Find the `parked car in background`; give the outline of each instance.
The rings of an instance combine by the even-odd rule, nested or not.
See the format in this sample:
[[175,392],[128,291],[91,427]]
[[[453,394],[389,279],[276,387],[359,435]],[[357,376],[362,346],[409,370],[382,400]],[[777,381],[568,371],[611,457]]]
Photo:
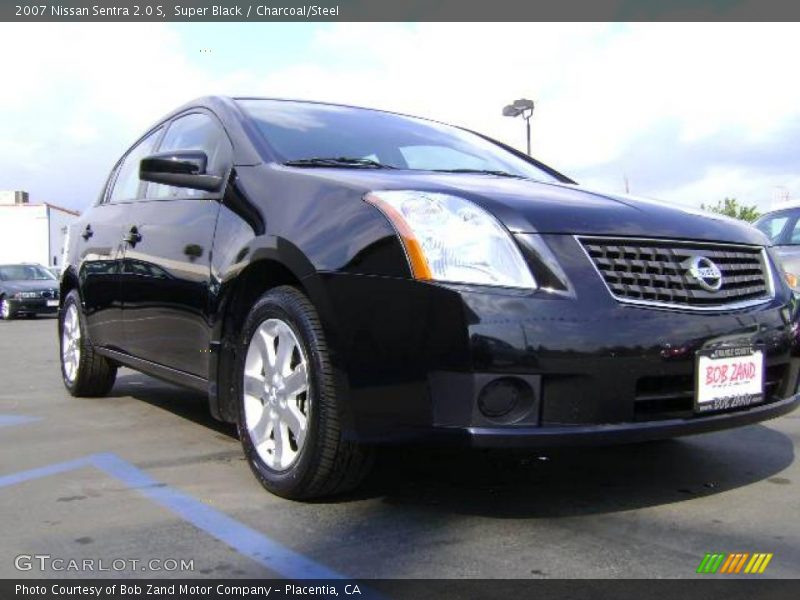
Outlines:
[[99,396],[110,391],[120,364],[207,393],[213,416],[236,424],[252,471],[267,489],[292,499],[324,496],[354,488],[369,468],[373,444],[440,440],[486,447],[631,442],[731,428],[782,415],[798,407],[797,305],[765,237],[750,225],[714,215],[585,189],[553,169],[497,141],[457,127],[389,112],[310,102],[213,97],[194,101],[159,120],[117,161],[98,200],[69,230],[59,325],[63,382],[73,396]]
[[781,207],[762,215],[754,224],[759,229],[766,235],[774,246],[774,251],[781,261],[786,274],[787,280],[795,293],[800,295],[800,203],[794,203],[790,205]]
[[34,264],[10,264],[0,266],[0,319],[9,320],[22,315],[29,316],[48,314],[54,314],[58,311],[59,285],[57,278],[45,267]]

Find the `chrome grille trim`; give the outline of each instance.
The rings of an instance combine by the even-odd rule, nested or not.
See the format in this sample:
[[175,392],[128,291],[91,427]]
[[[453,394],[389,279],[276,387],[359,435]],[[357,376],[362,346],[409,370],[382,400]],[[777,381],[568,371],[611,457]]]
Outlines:
[[[694,311],[718,311],[742,309],[767,303],[774,299],[775,291],[771,262],[765,248],[753,245],[654,238],[639,238],[614,236],[574,235],[575,239],[612,297],[622,303],[653,307]],[[716,293],[704,291],[686,278],[685,269],[680,267],[681,256],[702,255],[716,261],[725,276],[722,290]],[[617,271],[603,270],[604,265],[624,267],[628,270]],[[659,287],[640,284],[648,282],[659,282]],[[646,269],[647,273],[632,272],[632,269]],[[621,259],[612,256],[621,252],[625,253]],[[598,246],[603,246],[602,256],[598,256]],[[637,257],[632,259],[623,257],[632,254]]]

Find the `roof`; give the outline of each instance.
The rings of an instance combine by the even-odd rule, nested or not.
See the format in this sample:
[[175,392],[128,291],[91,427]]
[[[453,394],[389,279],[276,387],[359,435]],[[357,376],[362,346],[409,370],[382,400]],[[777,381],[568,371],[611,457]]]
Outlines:
[[787,200],[779,203],[773,204],[768,210],[763,213],[764,215],[783,211],[783,210],[800,208],[800,200]]

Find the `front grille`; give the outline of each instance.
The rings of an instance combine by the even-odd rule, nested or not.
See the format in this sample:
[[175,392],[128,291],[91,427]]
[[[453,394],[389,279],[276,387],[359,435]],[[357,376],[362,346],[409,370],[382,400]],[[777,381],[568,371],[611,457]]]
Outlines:
[[41,291],[25,291],[17,293],[17,297],[23,299],[58,299],[58,290],[43,290]]
[[[611,294],[619,301],[698,309],[710,309],[736,305],[756,304],[770,299],[773,293],[770,276],[763,249],[758,247],[700,242],[688,242],[624,238],[601,238],[579,237],[579,241],[603,279]],[[705,279],[706,285],[690,272],[694,261],[703,259],[699,266],[707,266],[711,261],[718,269],[722,279],[718,290],[708,289],[708,285],[718,282],[714,278]]]
[[[649,376],[640,378],[637,382],[634,404],[634,421],[646,421],[676,418],[688,418],[694,415],[694,388],[695,384],[693,375],[669,375],[665,376]],[[764,384],[765,404],[773,401],[786,376],[788,368],[788,364],[777,364],[766,368],[764,378]]]

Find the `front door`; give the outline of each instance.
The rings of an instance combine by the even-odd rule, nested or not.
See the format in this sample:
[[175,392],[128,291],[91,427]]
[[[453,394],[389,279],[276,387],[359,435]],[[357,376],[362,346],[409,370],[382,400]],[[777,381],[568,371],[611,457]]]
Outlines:
[[[224,190],[214,193],[147,183],[143,199],[131,207],[125,231],[126,240],[122,268],[122,292],[125,351],[140,358],[201,377],[208,377],[210,326],[208,317],[211,253],[221,196]],[[158,150],[164,152],[175,150],[203,150],[208,155],[208,173],[226,176],[231,167],[232,154],[230,144],[221,126],[212,115],[203,111],[177,117],[170,125]]]

